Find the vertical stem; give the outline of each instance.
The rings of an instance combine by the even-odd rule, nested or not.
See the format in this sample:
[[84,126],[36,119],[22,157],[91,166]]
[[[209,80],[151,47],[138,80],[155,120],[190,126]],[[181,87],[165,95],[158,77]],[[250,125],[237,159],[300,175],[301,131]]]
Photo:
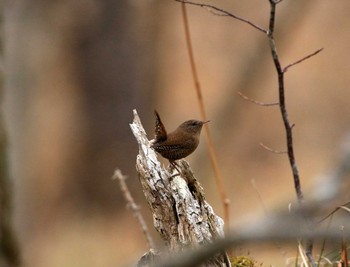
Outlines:
[[[301,208],[303,207],[304,197],[301,188],[299,173],[294,154],[293,139],[292,131],[293,125],[290,124],[288,117],[285,100],[284,77],[284,71],[281,66],[278,54],[275,43],[274,36],[275,23],[276,1],[274,0],[269,0],[271,8],[270,11],[270,18],[268,35],[269,43],[274,64],[277,72],[278,78],[279,104],[280,110],[282,117],[286,133],[287,151],[289,160],[293,175],[294,185],[298,201]],[[313,258],[312,254],[313,246],[313,242],[311,238],[306,241],[306,247],[305,251],[310,263],[314,267],[316,267],[316,263]],[[308,220],[307,223],[311,223]]]
[[284,72],[281,66],[278,55],[273,34],[274,34],[275,13],[276,3],[272,0],[270,0],[271,7],[270,16],[270,20],[268,36],[271,52],[278,77],[279,104],[280,110],[282,117],[286,133],[287,148],[289,161],[291,166],[294,180],[294,184],[299,204],[304,200],[303,194],[301,190],[301,186],[298,168],[296,162],[294,152],[292,131],[293,125],[290,124],[288,117],[285,100],[284,79]]
[[[230,224],[229,217],[229,208],[230,202],[226,192],[222,176],[220,171],[214,146],[209,128],[206,124],[204,127],[205,129],[209,152],[211,162],[214,173],[215,179],[220,195],[223,206],[224,214],[225,228],[229,229]],[[186,41],[191,68],[193,79],[194,82],[200,109],[202,120],[206,121],[207,119],[204,102],[202,97],[201,88],[197,72],[192,46],[187,13],[185,3],[181,3],[182,11],[185,33]]]

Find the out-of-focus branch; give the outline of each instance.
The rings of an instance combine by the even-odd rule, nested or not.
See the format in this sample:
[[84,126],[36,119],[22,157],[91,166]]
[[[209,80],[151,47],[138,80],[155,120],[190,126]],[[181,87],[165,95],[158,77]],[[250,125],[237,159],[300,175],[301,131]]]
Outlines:
[[262,106],[267,106],[265,107],[274,106],[278,106],[279,104],[278,102],[268,103],[266,103],[252,99],[240,92],[237,92],[238,95],[245,100],[249,101],[257,105]]
[[120,186],[121,190],[128,205],[132,211],[138,222],[145,236],[148,246],[150,249],[155,248],[155,245],[151,235],[150,234],[146,223],[140,211],[139,207],[135,202],[129,190],[125,181],[126,177],[122,173],[120,169],[116,169],[112,178],[113,179],[118,179]]
[[[345,232],[337,229],[331,229],[325,232],[322,228],[317,228],[312,232],[308,230],[308,225],[301,224],[304,220],[304,216],[293,215],[285,213],[273,218],[270,217],[240,228],[233,232],[229,233],[225,239],[218,240],[199,249],[180,253],[164,260],[155,267],[175,267],[179,266],[184,267],[189,267],[196,266],[218,252],[226,249],[232,246],[239,246],[243,244],[252,243],[255,245],[259,243],[272,243],[270,242],[287,243],[293,242],[301,237],[320,241],[326,238],[329,243],[339,245],[339,240],[350,238],[350,231]],[[350,225],[349,223],[343,226],[347,229],[349,229]]]
[[288,152],[286,151],[282,151],[273,149],[264,144],[264,143],[261,142],[259,143],[261,147],[262,147],[266,150],[273,153],[278,154],[285,154]]
[[[209,154],[211,162],[217,187],[220,194],[221,200],[223,206],[224,214],[224,219],[227,230],[230,226],[230,201],[227,194],[217,159],[217,155],[212,138],[209,126],[206,124],[204,125],[208,147]],[[200,84],[196,66],[194,56],[192,45],[190,32],[186,7],[184,3],[182,3],[182,11],[185,31],[186,41],[190,62],[193,79],[195,86],[198,101],[200,109],[201,116],[203,121],[208,121],[207,117]]]

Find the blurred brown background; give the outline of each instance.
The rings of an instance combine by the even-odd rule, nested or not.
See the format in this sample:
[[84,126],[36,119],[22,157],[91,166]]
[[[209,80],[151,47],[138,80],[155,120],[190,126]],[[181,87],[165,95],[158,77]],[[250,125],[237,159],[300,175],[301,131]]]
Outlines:
[[[4,75],[4,103],[3,107],[8,145],[8,163],[14,190],[14,220],[23,255],[23,261],[27,267],[58,266],[119,266],[135,262],[147,249],[142,233],[131,213],[127,210],[117,182],[110,179],[117,166],[129,177],[127,183],[152,228],[152,220],[142,195],[134,166],[138,147],[129,128],[132,117],[132,109],[136,108],[149,135],[153,137],[153,108],[158,110],[167,128],[171,130],[184,120],[200,117],[185,44],[180,4],[170,0],[87,1],[67,1],[19,0],[3,3]],[[277,150],[285,150],[285,135],[278,107],[260,107],[243,100],[235,93],[240,91],[254,99],[266,102],[277,102],[276,76],[265,36],[247,25],[226,17],[215,16],[202,8],[188,7],[188,11],[195,55],[204,98],[220,166],[231,201],[231,219],[233,227],[238,227],[241,223],[264,216],[263,205],[271,212],[275,207],[284,208],[296,198],[287,156],[270,153],[259,146],[259,141]],[[290,120],[294,123],[295,151],[306,199],[311,198],[312,189],[323,180],[314,178],[330,171],[337,162],[344,137],[350,130],[349,86],[350,82],[350,61],[348,56],[350,45],[350,2],[346,0],[330,1],[285,0],[278,5],[276,37],[282,64],[286,65],[322,47],[324,51],[315,57],[289,70],[286,75],[287,105]],[[223,215],[203,135],[201,146],[188,160],[206,190],[206,197],[219,215]],[[268,1],[255,0],[243,1],[222,0],[207,2],[232,12],[267,28],[269,12]],[[285,257],[275,247],[248,249],[256,259],[268,265],[282,265],[286,257],[295,255],[295,250],[288,251]],[[262,204],[251,183],[253,178],[263,200]],[[346,196],[340,195],[338,200],[340,205]]]

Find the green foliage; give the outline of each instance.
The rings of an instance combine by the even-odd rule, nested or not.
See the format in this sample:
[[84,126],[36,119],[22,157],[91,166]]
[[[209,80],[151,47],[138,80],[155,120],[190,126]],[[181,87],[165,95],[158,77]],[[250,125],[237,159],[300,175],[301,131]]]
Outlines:
[[232,259],[231,260],[232,267],[256,267],[256,261],[255,261],[250,258],[246,256],[239,256]]

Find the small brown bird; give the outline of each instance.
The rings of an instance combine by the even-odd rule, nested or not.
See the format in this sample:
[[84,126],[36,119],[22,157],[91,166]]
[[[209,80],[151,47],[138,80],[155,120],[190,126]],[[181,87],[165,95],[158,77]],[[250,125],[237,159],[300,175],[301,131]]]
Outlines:
[[203,124],[204,124],[210,121],[187,120],[183,123],[174,131],[168,134],[167,133],[158,113],[155,110],[155,115],[156,119],[155,124],[155,140],[151,147],[157,152],[167,159],[172,163],[176,160],[184,158],[191,154],[198,147],[200,134]]

